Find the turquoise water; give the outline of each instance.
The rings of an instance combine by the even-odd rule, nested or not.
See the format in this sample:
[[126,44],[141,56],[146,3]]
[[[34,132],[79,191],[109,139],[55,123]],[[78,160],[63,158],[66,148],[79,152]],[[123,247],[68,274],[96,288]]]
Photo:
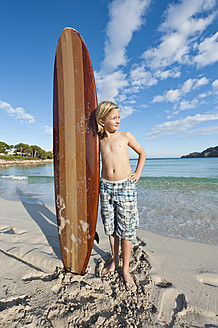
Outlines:
[[[170,158],[171,159],[150,159],[146,160],[145,165],[142,172],[142,176],[147,177],[145,176],[154,177],[185,177],[206,178],[218,178],[218,158],[192,158],[194,159],[188,158],[184,159],[178,158],[174,159]],[[131,165],[134,170],[137,164],[137,160],[130,160]]]
[[13,166],[4,168],[0,166],[0,196],[6,199],[11,200],[19,200],[32,203],[39,203],[47,205],[54,206],[54,185],[53,164],[45,164],[47,165],[25,166]]
[[[138,198],[138,205],[140,216],[140,227],[165,235],[214,244],[218,244],[218,158],[199,158],[197,159],[148,159],[142,172],[142,176],[137,184]],[[53,164],[38,166],[17,166],[5,168],[0,168],[0,196],[6,199],[13,200],[17,200],[54,206],[54,195]],[[137,160],[130,160],[133,172],[137,164]]]
[[140,214],[140,223],[142,227],[155,232],[169,236],[215,244],[218,244],[218,179],[205,178],[149,177],[140,179],[137,185],[138,195],[138,206]]

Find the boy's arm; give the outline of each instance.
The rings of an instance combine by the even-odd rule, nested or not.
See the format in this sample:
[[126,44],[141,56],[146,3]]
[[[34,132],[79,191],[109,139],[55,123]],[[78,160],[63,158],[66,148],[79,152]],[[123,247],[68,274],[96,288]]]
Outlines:
[[136,183],[139,179],[141,175],[142,169],[143,169],[146,158],[146,153],[142,146],[137,142],[135,138],[131,133],[127,132],[126,135],[128,139],[128,146],[129,146],[139,155],[137,167],[134,173],[131,173],[127,180],[131,180],[129,181]]

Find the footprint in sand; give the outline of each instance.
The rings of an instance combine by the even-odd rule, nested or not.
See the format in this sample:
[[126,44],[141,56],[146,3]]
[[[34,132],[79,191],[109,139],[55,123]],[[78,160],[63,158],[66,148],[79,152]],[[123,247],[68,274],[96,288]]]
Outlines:
[[155,285],[161,288],[168,288],[172,286],[172,283],[166,280],[161,278],[162,277],[157,276],[153,276],[153,281],[154,285]]
[[218,275],[214,273],[205,273],[198,275],[197,279],[202,283],[206,285],[212,286],[214,287],[218,287]]
[[27,231],[22,229],[18,229],[10,227],[1,227],[0,229],[0,233],[7,234],[12,234],[21,235],[25,233],[27,233]]
[[4,228],[0,230],[0,233],[9,234],[16,234],[13,228],[7,227],[8,228]]

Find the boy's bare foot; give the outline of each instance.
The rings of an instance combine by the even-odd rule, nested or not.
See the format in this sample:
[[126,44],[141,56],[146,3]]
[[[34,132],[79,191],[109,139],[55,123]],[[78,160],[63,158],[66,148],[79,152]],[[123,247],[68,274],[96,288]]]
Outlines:
[[126,273],[125,275],[123,272],[123,277],[127,290],[129,290],[133,292],[136,292],[137,288],[137,287],[131,275],[129,274],[131,273]]
[[108,276],[112,273],[116,272],[115,271],[119,266],[120,265],[115,266],[117,265],[113,262],[112,263],[107,266],[108,267],[103,268],[101,272],[101,276],[107,277]]
[[130,273],[129,272],[125,273],[123,271],[123,277],[125,284],[130,284],[136,286],[134,281]]

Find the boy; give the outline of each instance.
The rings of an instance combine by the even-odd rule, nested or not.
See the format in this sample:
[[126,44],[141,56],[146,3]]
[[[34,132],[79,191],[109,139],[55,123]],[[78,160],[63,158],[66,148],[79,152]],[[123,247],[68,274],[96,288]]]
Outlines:
[[[102,275],[107,276],[119,267],[119,244],[120,238],[123,258],[123,266],[122,271],[124,282],[135,285],[134,281],[130,273],[129,269],[132,241],[135,237],[138,224],[137,197],[135,183],[139,180],[146,158],[146,152],[130,132],[119,132],[120,120],[119,106],[111,102],[106,101],[99,104],[96,109],[96,119],[98,127],[98,133],[100,136],[100,149],[102,161],[102,166],[100,186],[101,212],[103,222],[106,235],[109,235],[110,244],[112,250],[113,260],[111,264],[102,270]],[[135,172],[131,172],[131,168],[128,155],[128,146],[132,148],[139,156],[138,160],[138,164]]]

